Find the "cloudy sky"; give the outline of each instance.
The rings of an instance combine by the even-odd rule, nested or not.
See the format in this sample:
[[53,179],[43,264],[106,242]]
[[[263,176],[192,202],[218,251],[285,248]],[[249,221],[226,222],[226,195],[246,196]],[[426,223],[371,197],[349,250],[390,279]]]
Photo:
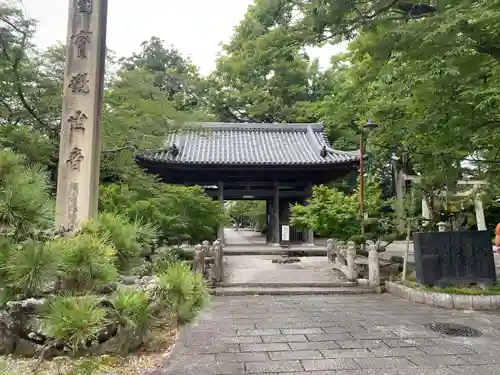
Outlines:
[[[141,42],[148,39],[152,36],[156,36],[162,39],[168,44],[172,44],[184,54],[190,56],[194,62],[200,67],[202,73],[209,73],[214,67],[216,58],[220,50],[220,43],[228,41],[233,32],[233,28],[240,22],[252,0],[109,0],[108,31],[108,47],[115,51],[119,56],[127,56],[138,50]],[[26,11],[30,17],[39,20],[38,31],[34,42],[41,47],[45,47],[53,44],[58,41],[65,41],[68,10],[68,0],[24,0]],[[323,66],[327,64],[331,55],[343,48],[335,47],[330,47],[325,49],[311,51],[311,57],[319,57]]]

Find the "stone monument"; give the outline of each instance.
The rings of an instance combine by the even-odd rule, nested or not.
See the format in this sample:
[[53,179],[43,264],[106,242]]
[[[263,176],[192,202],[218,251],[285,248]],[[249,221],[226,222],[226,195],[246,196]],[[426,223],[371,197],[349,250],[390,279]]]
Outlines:
[[69,0],[69,11],[67,45],[67,66],[64,80],[57,190],[56,211],[56,226],[71,229],[91,217],[97,212],[101,145],[101,115],[102,107],[106,48],[106,33],[108,0]]

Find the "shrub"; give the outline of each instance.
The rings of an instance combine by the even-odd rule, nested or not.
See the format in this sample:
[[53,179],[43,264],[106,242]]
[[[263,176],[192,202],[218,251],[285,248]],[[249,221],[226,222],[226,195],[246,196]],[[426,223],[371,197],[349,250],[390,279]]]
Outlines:
[[30,240],[24,243],[4,250],[4,257],[0,266],[5,284],[10,289],[27,297],[32,297],[38,295],[41,291],[46,290],[50,283],[56,282],[58,267],[58,261],[57,256],[48,245]]
[[9,151],[0,151],[0,230],[3,234],[7,233],[22,237],[26,236],[35,230],[52,227],[53,223],[54,208],[53,201],[50,196],[50,184],[47,171],[40,166],[31,166],[25,165],[25,160],[19,155]]
[[194,274],[186,263],[177,261],[168,266],[159,277],[159,281],[157,290],[158,296],[172,312],[176,318],[177,323],[181,325],[191,321],[205,304],[208,299],[207,289],[202,276]]
[[146,188],[136,188],[132,189],[125,185],[111,185],[101,186],[100,197],[100,210],[108,212],[122,212],[132,220],[139,218],[145,218],[159,228],[159,239],[162,244],[167,243],[176,245],[185,240],[191,240],[192,244],[207,240],[214,240],[219,224],[225,221],[226,217],[219,204],[206,195],[201,187],[188,187],[158,183],[154,183]]
[[127,353],[129,349],[131,342],[135,340],[141,340],[151,327],[154,321],[154,310],[146,293],[128,288],[119,288],[114,294],[111,299],[112,304],[118,321],[120,326],[120,335],[122,339],[120,352]]
[[48,305],[47,310],[41,315],[41,323],[44,330],[47,334],[53,338],[65,342],[75,353],[85,348],[93,341],[97,339],[100,333],[106,329],[108,323],[107,312],[105,308],[99,306],[97,299],[89,296],[75,297],[57,296]]
[[156,229],[151,225],[147,224],[143,224],[139,221],[130,222],[128,218],[122,215],[106,212],[98,215],[95,219],[91,220],[84,224],[83,229],[83,233],[90,233],[107,239],[115,248],[117,252],[117,266],[120,271],[126,272],[138,264],[139,258],[144,247],[153,246],[156,240]]
[[50,243],[51,250],[56,253],[59,258],[59,264],[62,275],[64,288],[77,292],[86,292],[95,288],[109,283],[117,279],[117,270],[115,266],[116,256],[116,250],[105,239],[93,234],[82,234],[77,236],[60,238]]

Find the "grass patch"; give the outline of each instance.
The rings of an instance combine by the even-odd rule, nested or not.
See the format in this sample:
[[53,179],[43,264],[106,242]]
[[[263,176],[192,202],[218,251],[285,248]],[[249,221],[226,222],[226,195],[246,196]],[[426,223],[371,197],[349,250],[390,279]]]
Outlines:
[[465,295],[500,295],[500,283],[496,283],[492,285],[485,289],[481,288],[476,285],[451,285],[445,288],[441,288],[436,286],[432,287],[425,286],[417,283],[416,281],[407,280],[400,283],[403,285],[415,289],[424,291],[433,292],[452,294]]

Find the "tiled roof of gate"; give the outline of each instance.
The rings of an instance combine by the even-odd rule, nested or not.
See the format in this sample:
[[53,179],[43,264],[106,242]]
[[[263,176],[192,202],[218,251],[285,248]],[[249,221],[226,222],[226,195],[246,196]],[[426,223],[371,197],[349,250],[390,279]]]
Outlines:
[[[261,165],[296,165],[339,164],[352,163],[359,160],[359,152],[353,152],[333,151],[324,133],[322,124],[264,124],[242,123],[201,123],[202,130],[198,129],[188,130],[172,136],[167,140],[164,151],[150,153],[141,157],[149,160],[172,164],[219,164],[242,165],[246,164]],[[330,150],[325,157],[321,156],[321,150],[325,147]],[[177,155],[170,150],[174,144],[178,151]]]

